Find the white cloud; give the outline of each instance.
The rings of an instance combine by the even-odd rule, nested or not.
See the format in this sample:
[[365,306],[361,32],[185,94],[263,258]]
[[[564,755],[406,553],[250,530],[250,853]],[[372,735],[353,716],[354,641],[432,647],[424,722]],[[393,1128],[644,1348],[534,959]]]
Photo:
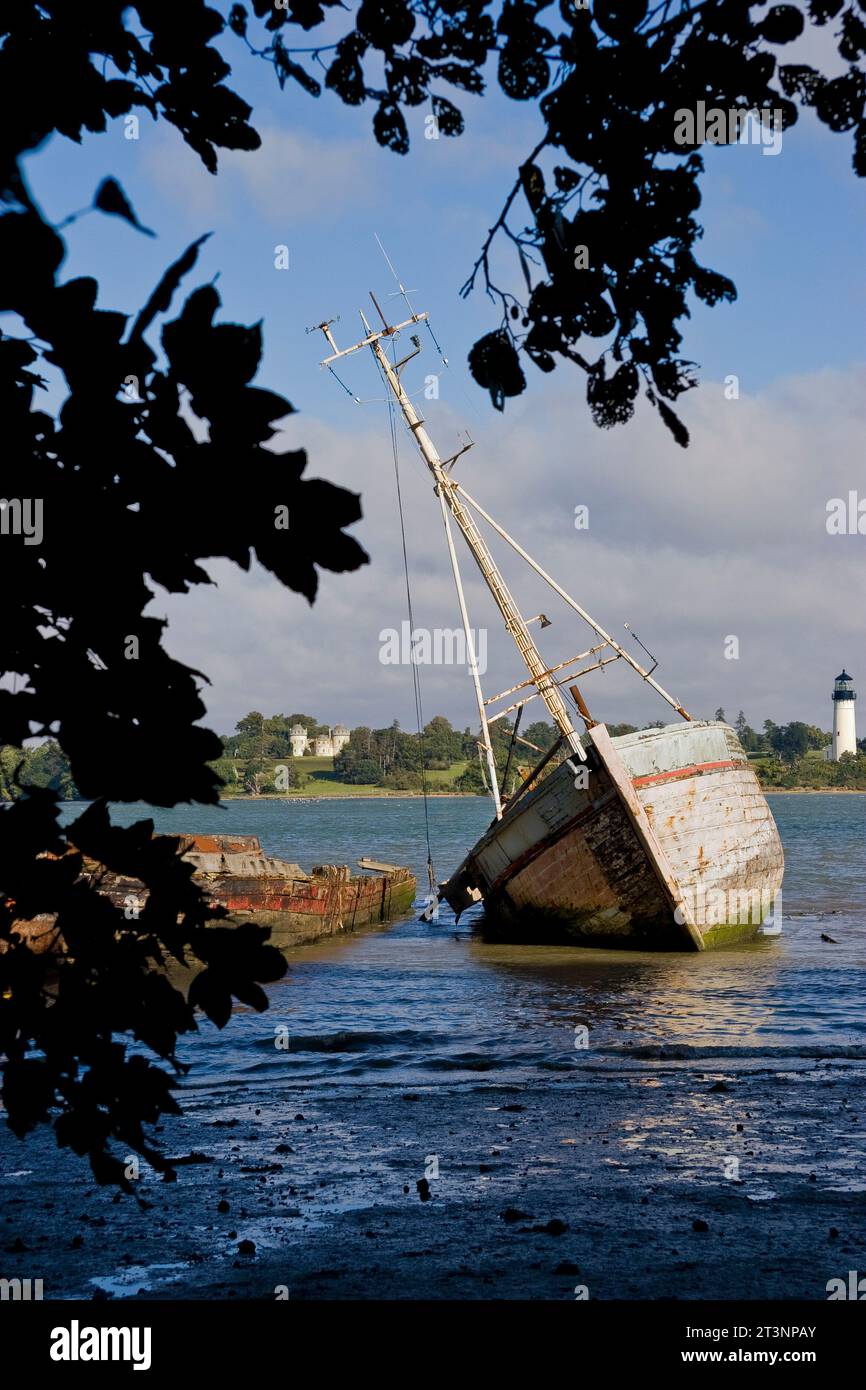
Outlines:
[[370,163],[375,147],[366,130],[358,139],[324,139],[300,127],[294,129],[258,126],[263,145],[255,152],[219,151],[219,177],[208,174],[197,155],[179,141],[174,131],[161,131],[153,137],[143,155],[145,169],[161,194],[173,200],[196,219],[206,216],[249,218],[251,212],[286,226],[314,220],[323,224],[342,216],[349,209],[369,204],[374,183],[370,176]]
[[[512,403],[503,419],[474,434],[478,444],[454,470],[470,492],[615,636],[626,620],[663,663],[657,677],[697,714],[707,716],[721,703],[732,717],[741,705],[752,720],[804,718],[828,726],[831,679],[843,663],[866,684],[863,635],[865,536],[828,536],[826,501],[863,485],[862,450],[866,427],[862,373],[852,368],[784,379],[760,395],[727,401],[719,383],[707,383],[680,403],[693,437],[690,449],[680,450],[648,408],[628,427],[602,433],[591,425],[578,383],[559,371],[551,386]],[[220,587],[169,603],[171,651],[212,676],[213,689],[205,693],[215,726],[226,730],[247,709],[308,710],[326,720],[385,725],[395,716],[412,727],[411,672],[379,664],[379,632],[405,618],[405,594],[391,455],[384,406],[348,409],[339,426],[298,416],[289,419],[283,444],[310,449],[310,476],[323,476],[362,493],[365,516],[356,531],[373,562],[356,576],[322,575],[320,597],[312,609],[261,572],[245,575],[225,564],[211,567]],[[436,498],[406,436],[401,439],[401,472],[417,625],[456,627],[458,618]],[[591,645],[587,629],[498,541],[493,547],[525,613],[547,612],[555,623],[543,636],[543,651],[555,662]],[[609,720],[663,718],[667,709],[620,663],[586,679],[585,692],[592,711]],[[473,623],[490,626],[487,691],[508,687],[524,676],[467,552],[463,564]],[[467,672],[441,666],[421,670],[426,716],[442,711],[461,727],[475,718]],[[444,454],[452,448],[461,416],[447,401],[429,404],[428,425]],[[590,530],[574,530],[574,506],[590,506]],[[740,660],[725,660],[724,639],[739,637]]]

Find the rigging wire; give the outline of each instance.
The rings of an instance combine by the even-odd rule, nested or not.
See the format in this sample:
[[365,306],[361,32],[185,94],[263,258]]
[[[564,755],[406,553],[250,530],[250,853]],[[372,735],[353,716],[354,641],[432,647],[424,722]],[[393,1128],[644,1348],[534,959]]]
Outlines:
[[443,363],[447,367],[450,365],[448,359],[445,355],[443,349],[439,343],[433,330],[429,317],[424,321],[427,328]]
[[328,370],[342,388],[356,403],[361,404],[359,399],[351,389],[339,376],[331,365],[327,364]]
[[[417,663],[412,660],[415,709],[419,743],[420,768],[426,837],[429,892],[424,904],[426,920],[438,920],[438,901],[432,855],[427,782],[424,749],[424,726],[420,674]],[[414,631],[414,622],[403,504],[399,470],[399,452],[393,399],[389,395],[388,402],[389,425],[392,448],[401,536],[408,615],[411,635]]]

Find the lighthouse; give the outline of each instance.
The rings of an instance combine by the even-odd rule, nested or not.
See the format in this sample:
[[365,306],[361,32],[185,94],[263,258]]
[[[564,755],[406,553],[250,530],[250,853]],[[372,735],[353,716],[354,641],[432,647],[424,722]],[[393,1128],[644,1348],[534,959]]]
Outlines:
[[855,706],[856,694],[854,690],[852,677],[844,670],[835,679],[833,694],[833,740],[829,755],[833,761],[838,761],[846,751],[856,756],[857,750],[855,719]]

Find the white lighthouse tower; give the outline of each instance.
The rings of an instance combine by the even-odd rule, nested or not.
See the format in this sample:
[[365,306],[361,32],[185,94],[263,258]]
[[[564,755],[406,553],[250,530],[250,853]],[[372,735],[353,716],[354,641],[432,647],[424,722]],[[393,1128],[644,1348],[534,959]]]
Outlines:
[[836,677],[832,696],[834,713],[833,722],[833,740],[829,755],[833,761],[839,761],[843,753],[848,752],[856,755],[857,751],[855,716],[855,706],[856,694],[854,690],[852,677],[844,670]]

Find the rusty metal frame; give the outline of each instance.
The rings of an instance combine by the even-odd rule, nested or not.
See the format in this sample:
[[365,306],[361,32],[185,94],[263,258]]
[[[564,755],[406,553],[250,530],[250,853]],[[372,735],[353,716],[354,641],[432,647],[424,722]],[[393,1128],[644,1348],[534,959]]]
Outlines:
[[[556,687],[560,688],[590,672],[621,659],[621,655],[618,653],[611,657],[603,659],[596,663],[566,677],[562,680],[553,683]],[[536,698],[539,693],[536,691],[520,702],[516,702],[488,718],[488,725],[497,721],[518,707]]]
[[[544,675],[551,675],[581,660],[602,650],[611,644],[606,641],[579,653],[574,657],[546,669]],[[535,683],[533,678],[529,678],[485,700],[485,705],[489,705]]]

